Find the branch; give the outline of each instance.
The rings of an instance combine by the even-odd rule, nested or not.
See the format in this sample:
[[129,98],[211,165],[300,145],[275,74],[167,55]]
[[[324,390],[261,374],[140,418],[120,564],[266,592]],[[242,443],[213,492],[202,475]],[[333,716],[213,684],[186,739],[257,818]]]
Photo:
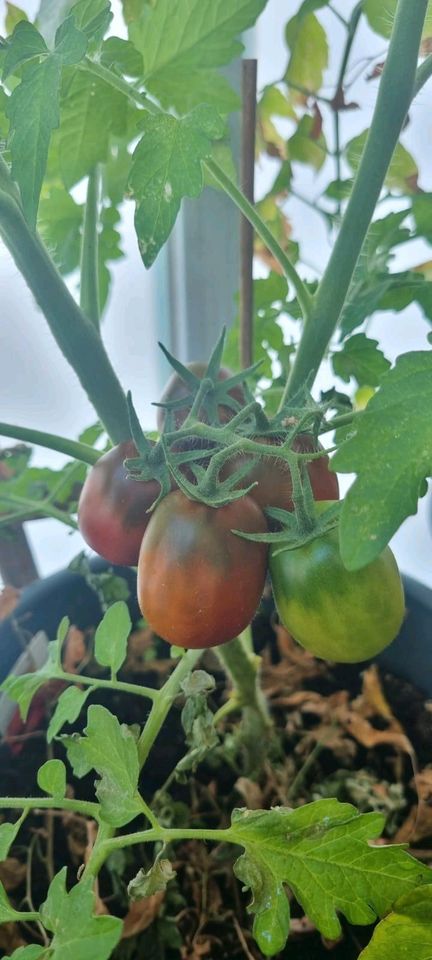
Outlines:
[[98,167],[94,167],[88,178],[87,193],[84,216],[81,250],[80,279],[80,306],[82,311],[97,329],[99,329],[100,313],[98,244],[98,222],[99,216],[98,209],[100,178]]
[[0,422],[0,436],[9,437],[60,452],[78,461],[91,465],[95,464],[102,454],[97,450],[86,444],[70,440],[61,436],[29,428],[22,427],[17,425]]

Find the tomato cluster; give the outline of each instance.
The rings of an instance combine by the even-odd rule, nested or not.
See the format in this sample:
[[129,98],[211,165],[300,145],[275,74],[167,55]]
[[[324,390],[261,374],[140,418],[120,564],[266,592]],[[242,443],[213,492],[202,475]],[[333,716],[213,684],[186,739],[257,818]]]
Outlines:
[[[161,489],[157,480],[139,481],[129,477],[123,462],[138,455],[134,442],[128,440],[104,454],[90,471],[82,491],[78,511],[79,527],[87,543],[111,563],[138,565],[138,600],[144,617],[155,632],[174,645],[187,648],[203,648],[221,645],[241,633],[252,620],[261,598],[268,568],[280,619],[297,641],[317,656],[338,661],[362,661],[382,650],[396,635],[403,619],[404,603],[399,571],[388,547],[375,562],[355,573],[348,572],[341,562],[337,529],[331,529],[292,549],[280,550],[280,543],[269,548],[264,541],[246,540],[232,531],[264,535],[270,526],[265,511],[269,506],[293,511],[293,488],[287,461],[270,456],[255,459],[243,453],[224,463],[220,478],[222,482],[236,474],[236,486],[246,490],[243,495],[218,508],[188,497],[172,483],[172,490],[150,511]],[[328,456],[323,455],[306,463],[314,501],[334,501],[340,498],[337,477],[329,468]],[[192,404],[187,384],[176,373],[168,384],[161,401],[171,404],[173,429],[181,428]],[[291,449],[301,453],[317,453],[321,449],[311,434],[301,433],[295,439]],[[235,411],[222,403],[216,408],[220,424],[227,424]],[[237,405],[245,405],[242,388],[237,386],[230,393]],[[188,366],[201,379],[207,369],[202,363]],[[166,407],[160,407],[158,425],[163,430]],[[221,368],[218,379],[226,380],[231,373]],[[266,445],[268,438],[257,436],[253,439]]]

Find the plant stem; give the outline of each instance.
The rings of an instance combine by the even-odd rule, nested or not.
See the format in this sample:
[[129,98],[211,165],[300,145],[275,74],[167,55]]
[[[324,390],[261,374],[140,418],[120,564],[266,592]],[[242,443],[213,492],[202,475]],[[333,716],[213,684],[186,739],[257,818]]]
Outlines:
[[203,650],[190,650],[185,653],[164,685],[157,693],[148,718],[138,742],[138,748],[140,767],[143,767],[158,734],[174,701],[181,689],[181,684],[189,674],[202,654]]
[[[285,274],[296,291],[299,302],[305,317],[308,315],[312,301],[307,289],[290,260],[255,209],[244,196],[237,186],[225,173],[216,161],[208,159],[203,164],[233,201],[241,212],[250,222],[259,236],[280,264]],[[101,65],[87,58],[82,63],[81,68],[97,76],[129,98],[154,114],[160,114],[164,112],[145,95]]]
[[159,691],[148,687],[126,682],[99,679],[80,674],[73,674],[62,671],[55,673],[55,679],[60,679],[73,684],[78,685],[90,686],[95,689],[109,689],[139,696],[154,700],[159,696]]
[[234,183],[213,159],[204,160],[204,165],[252,225],[261,239],[282,267],[285,275],[292,285],[295,291],[305,319],[309,316],[312,305],[312,299],[306,287],[289,258],[282,249],[274,236],[257,212]]
[[243,710],[249,708],[259,719],[262,727],[267,730],[271,728],[272,724],[266,700],[260,686],[259,675],[261,658],[257,655],[248,653],[240,638],[236,638],[216,649],[216,653],[222,665],[230,677],[234,687],[234,697]]
[[100,319],[99,270],[98,248],[99,244],[98,237],[100,177],[99,169],[97,165],[90,173],[88,178],[87,193],[84,216],[81,250],[80,279],[80,306],[82,311],[98,330]]
[[432,54],[430,54],[418,68],[416,72],[415,78],[413,98],[414,99],[422,88],[432,75]]
[[35,810],[52,809],[69,810],[92,818],[98,820],[100,812],[100,808],[99,804],[88,801],[83,801],[75,799],[63,798],[61,799],[50,796],[33,798],[29,797],[16,798],[6,797],[0,797],[0,809],[22,809]]
[[367,141],[338,237],[323,278],[314,299],[313,308],[303,332],[287,385],[286,396],[293,396],[306,380],[312,384],[330,339],[336,327],[347,295],[354,270],[395,148],[412,98],[418,53],[428,0],[399,0],[389,51],[381,81],[376,105]]
[[139,831],[135,833],[123,835],[106,841],[104,845],[105,849],[104,860],[114,850],[140,843],[144,843],[160,841],[166,843],[184,840],[191,840],[195,839],[212,841],[217,842],[230,842],[237,843],[238,841],[233,832],[230,828],[225,829],[175,828],[161,828],[143,831]]
[[[130,437],[126,398],[96,329],[80,310],[37,234],[31,231],[17,202],[9,191],[0,186],[0,235],[44,314],[50,327],[51,331],[64,355],[73,368],[113,442],[118,443]],[[6,176],[4,160],[0,180],[3,184]]]
[[353,411],[336,416],[331,420],[323,424],[322,428],[319,431],[320,435],[350,424],[355,423],[364,412],[363,410]]
[[0,436],[9,437],[60,452],[78,461],[91,465],[95,464],[100,457],[102,453],[88,445],[59,436],[30,428],[22,427],[17,425],[0,422]]
[[26,512],[36,516],[42,515],[48,517],[58,520],[75,530],[78,529],[77,524],[68,513],[57,508],[47,500],[37,501],[13,495],[7,495],[0,493],[1,503],[9,504],[12,506],[22,507]]

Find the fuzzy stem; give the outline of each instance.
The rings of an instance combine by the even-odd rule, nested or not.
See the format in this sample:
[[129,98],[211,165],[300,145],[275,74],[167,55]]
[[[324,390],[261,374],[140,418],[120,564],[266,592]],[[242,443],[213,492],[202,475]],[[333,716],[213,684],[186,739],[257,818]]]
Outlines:
[[100,174],[97,166],[89,173],[85,208],[81,249],[80,284],[80,306],[82,311],[92,323],[99,330],[100,312],[99,281],[98,237]]
[[311,385],[339,319],[349,288],[354,270],[383,185],[384,180],[413,96],[418,53],[428,0],[399,0],[394,27],[371,126],[352,192],[330,260],[315,297],[312,312],[304,329],[287,385],[286,396],[293,396],[306,381]]
[[67,439],[58,435],[48,433],[30,428],[22,427],[17,425],[0,422],[0,436],[9,437],[60,452],[76,460],[93,466],[101,456],[101,452],[96,450],[89,445]]
[[138,742],[138,748],[140,765],[141,769],[146,761],[157,736],[175,699],[179,694],[182,682],[189,674],[202,654],[202,650],[189,650],[181,659],[164,685],[156,695],[148,718]]

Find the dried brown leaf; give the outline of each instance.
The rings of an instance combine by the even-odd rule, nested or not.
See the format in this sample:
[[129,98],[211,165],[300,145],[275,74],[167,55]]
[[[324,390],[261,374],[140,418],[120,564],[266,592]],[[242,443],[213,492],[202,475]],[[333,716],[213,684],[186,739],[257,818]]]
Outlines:
[[159,914],[165,895],[165,891],[161,891],[146,898],[132,902],[130,905],[129,910],[124,920],[122,938],[129,938],[147,929]]

